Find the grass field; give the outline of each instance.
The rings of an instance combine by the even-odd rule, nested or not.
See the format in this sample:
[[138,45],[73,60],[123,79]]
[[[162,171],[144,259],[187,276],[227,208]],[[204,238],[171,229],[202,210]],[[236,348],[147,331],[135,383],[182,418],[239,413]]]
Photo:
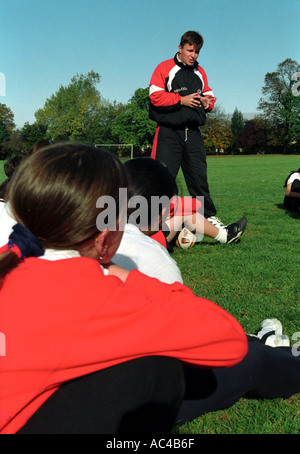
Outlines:
[[[300,263],[299,245],[300,241],[300,214],[291,215],[284,210],[282,204],[284,192],[283,183],[289,172],[300,167],[300,156],[244,156],[208,157],[208,168],[211,193],[218,210],[218,215],[224,223],[230,223],[245,215],[248,219],[248,227],[239,245],[221,245],[209,239],[205,239],[190,250],[185,251],[176,249],[173,255],[181,270],[185,283],[198,295],[213,300],[237,318],[248,333],[253,333],[258,329],[263,319],[276,317],[282,321],[285,334],[291,336],[300,331],[299,291]],[[252,400],[242,399],[230,409],[207,414],[179,428],[174,429],[175,434],[296,434],[300,432],[300,394],[289,399],[261,400]],[[181,195],[188,195],[181,174],[178,180]],[[0,162],[0,183],[4,177]]]
[[[245,215],[248,219],[247,229],[240,243],[235,245],[219,245],[208,238],[190,250],[184,251],[176,249],[173,255],[181,270],[185,282],[198,296],[203,296],[216,302],[237,318],[248,333],[253,333],[258,329],[263,319],[276,317],[283,322],[284,334],[291,336],[300,330],[300,307],[299,290],[300,268],[300,214],[291,215],[284,210],[282,204],[284,191],[283,186],[286,177],[290,171],[300,167],[300,156],[270,156],[215,157],[208,157],[208,165],[210,190],[218,211],[218,216],[227,224]],[[228,410],[207,414],[178,429],[178,433],[215,433],[230,434],[235,433],[262,434],[277,433],[283,434],[300,433],[300,395],[288,399],[281,399],[260,401],[243,399]],[[177,182],[184,196],[188,194],[181,175]]]

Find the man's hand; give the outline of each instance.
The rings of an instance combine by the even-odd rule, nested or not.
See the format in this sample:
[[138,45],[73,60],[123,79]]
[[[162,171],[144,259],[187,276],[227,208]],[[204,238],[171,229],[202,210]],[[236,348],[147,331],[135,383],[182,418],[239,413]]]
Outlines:
[[211,96],[206,96],[208,97],[201,96],[197,93],[194,93],[194,94],[183,96],[180,101],[181,105],[192,108],[199,108],[202,104],[204,108],[204,109],[208,109],[210,107],[211,103],[215,101],[216,100],[215,98]]
[[200,95],[198,93],[194,93],[194,94],[183,96],[180,101],[181,105],[192,108],[196,108],[200,107],[201,103],[200,99]]
[[208,109],[210,106],[212,102],[217,101],[215,100],[217,99],[212,96],[208,96],[206,97],[200,96],[200,99],[202,104],[204,108],[204,109]]

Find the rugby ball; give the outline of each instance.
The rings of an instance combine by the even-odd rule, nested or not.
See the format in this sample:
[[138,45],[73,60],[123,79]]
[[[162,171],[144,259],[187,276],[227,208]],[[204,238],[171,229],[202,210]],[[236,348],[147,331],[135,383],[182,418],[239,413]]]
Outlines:
[[195,244],[196,240],[196,236],[191,232],[188,229],[184,228],[180,233],[177,238],[176,243],[177,247],[183,249],[188,249],[192,248]]

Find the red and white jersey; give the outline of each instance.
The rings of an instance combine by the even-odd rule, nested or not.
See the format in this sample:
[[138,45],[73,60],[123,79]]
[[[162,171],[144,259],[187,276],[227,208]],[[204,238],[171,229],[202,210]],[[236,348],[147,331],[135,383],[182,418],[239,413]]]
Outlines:
[[[188,126],[192,124],[200,126],[205,123],[205,112],[203,108],[195,109],[191,109],[180,104],[181,97],[198,92],[202,96],[214,96],[213,92],[209,86],[206,74],[203,68],[199,66],[197,62],[192,66],[188,66],[184,64],[175,55],[175,58],[163,62],[158,65],[153,74],[150,83],[150,118],[159,123],[171,126]],[[210,106],[206,111],[213,110],[214,103],[213,101]]]

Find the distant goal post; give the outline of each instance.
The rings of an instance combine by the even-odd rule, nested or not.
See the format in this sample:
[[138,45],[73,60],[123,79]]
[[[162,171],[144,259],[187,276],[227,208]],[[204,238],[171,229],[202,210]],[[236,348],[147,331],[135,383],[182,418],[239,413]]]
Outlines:
[[118,149],[119,150],[123,148],[129,148],[130,150],[130,156],[132,160],[133,158],[133,144],[119,144],[121,143],[115,144],[107,144],[103,143],[105,144],[95,144],[95,147],[102,147],[104,148],[113,147],[117,150],[117,155],[120,156],[120,154],[118,153]]

